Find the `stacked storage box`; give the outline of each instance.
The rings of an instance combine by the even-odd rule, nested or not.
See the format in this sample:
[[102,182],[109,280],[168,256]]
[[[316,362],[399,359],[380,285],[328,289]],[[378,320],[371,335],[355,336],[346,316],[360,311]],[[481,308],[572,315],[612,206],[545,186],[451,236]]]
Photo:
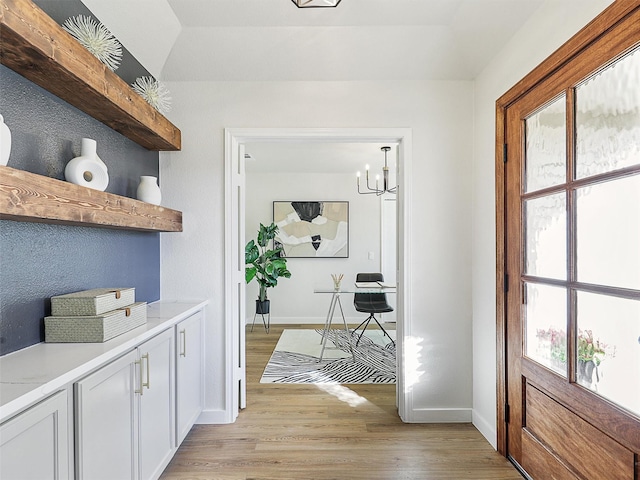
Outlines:
[[52,315],[44,318],[45,326],[45,342],[60,343],[95,342],[104,342],[143,324],[147,322],[147,302],[135,302],[135,288],[111,289],[104,288],[78,292],[51,297]]

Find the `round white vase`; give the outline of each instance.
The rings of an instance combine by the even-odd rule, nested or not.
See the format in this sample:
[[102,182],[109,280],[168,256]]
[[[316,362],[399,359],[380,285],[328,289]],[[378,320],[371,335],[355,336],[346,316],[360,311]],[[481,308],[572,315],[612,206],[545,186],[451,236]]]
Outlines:
[[9,159],[11,148],[11,133],[8,127],[4,122],[3,116],[0,114],[0,165],[5,166],[7,165]]
[[108,170],[106,166],[98,156],[96,152],[96,141],[88,138],[82,138],[81,155],[68,162],[65,168],[65,179],[74,184],[91,188],[102,191],[106,190],[109,182]]
[[156,205],[160,205],[161,199],[161,192],[159,187],[157,183],[157,177],[151,176],[140,176],[140,183],[137,189],[137,198],[142,201],[152,204]]

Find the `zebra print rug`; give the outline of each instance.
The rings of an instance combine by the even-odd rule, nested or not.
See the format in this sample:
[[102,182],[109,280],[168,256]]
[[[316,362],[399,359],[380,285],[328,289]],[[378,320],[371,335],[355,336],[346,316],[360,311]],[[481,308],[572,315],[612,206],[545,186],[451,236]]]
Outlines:
[[[345,384],[396,384],[396,347],[378,330],[367,330],[356,348],[354,339],[355,364],[351,355],[347,333],[343,330],[330,330],[322,362],[318,362],[321,351],[322,329],[312,330],[285,329],[281,336],[261,378],[261,383],[322,383]],[[395,331],[389,329],[388,333],[395,339]]]

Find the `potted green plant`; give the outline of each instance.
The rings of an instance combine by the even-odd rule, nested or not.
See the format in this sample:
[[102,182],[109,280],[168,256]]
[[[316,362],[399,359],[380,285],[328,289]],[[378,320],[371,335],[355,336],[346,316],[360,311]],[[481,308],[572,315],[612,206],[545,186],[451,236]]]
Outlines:
[[[602,362],[607,357],[614,358],[616,354],[616,349],[615,345],[612,347],[602,342],[598,339],[594,339],[592,330],[587,330],[579,329],[578,333],[576,349],[577,361],[577,381],[582,384],[591,385],[593,382],[593,373],[596,372],[596,381],[599,381],[599,375],[598,368]],[[566,368],[567,357],[566,334],[564,330],[558,330],[554,328],[550,328],[546,330],[538,329],[536,336],[542,342],[549,348],[550,358],[553,365],[562,369]]]
[[247,244],[245,248],[245,278],[247,285],[255,278],[259,284],[259,296],[256,302],[256,313],[261,314],[268,314],[270,311],[270,302],[267,297],[267,289],[276,286],[280,277],[290,278],[291,274],[287,268],[286,259],[279,256],[283,248],[270,249],[268,246],[278,233],[278,227],[274,222],[271,225],[267,226],[260,224],[257,237],[257,242],[252,239]]

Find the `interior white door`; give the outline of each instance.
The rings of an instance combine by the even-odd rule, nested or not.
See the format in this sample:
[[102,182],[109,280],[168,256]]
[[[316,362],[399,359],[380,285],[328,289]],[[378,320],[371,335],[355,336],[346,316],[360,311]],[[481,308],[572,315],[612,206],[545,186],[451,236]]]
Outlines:
[[226,336],[226,344],[231,348],[226,358],[229,363],[227,369],[227,378],[231,380],[227,384],[227,400],[231,407],[229,412],[231,416],[230,421],[234,421],[238,413],[238,409],[246,408],[246,370],[245,347],[245,269],[244,255],[245,237],[245,163],[244,159],[245,151],[244,145],[227,130],[225,134],[225,149],[226,161],[229,168],[226,178],[226,186],[227,190],[226,201],[227,227],[226,231],[225,254],[226,261],[225,270],[226,281],[225,286],[225,310],[231,328],[227,329]]

